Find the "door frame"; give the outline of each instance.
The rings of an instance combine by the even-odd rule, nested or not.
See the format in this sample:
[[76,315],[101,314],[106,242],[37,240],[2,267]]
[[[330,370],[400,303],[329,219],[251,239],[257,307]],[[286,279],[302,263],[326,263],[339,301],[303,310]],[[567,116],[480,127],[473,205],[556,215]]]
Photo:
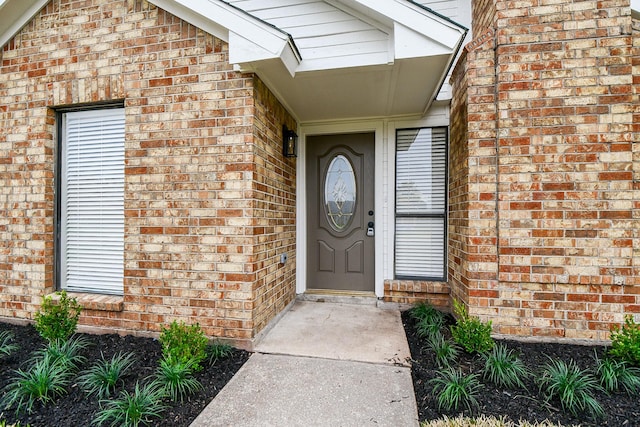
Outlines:
[[376,229],[374,240],[375,264],[374,272],[375,294],[378,298],[384,297],[383,258],[383,249],[387,231],[384,220],[384,178],[385,172],[384,163],[385,137],[383,120],[341,123],[332,123],[301,125],[299,129],[299,137],[296,179],[296,197],[297,201],[296,214],[297,219],[296,224],[296,293],[301,294],[307,290],[307,209],[306,186],[307,182],[306,159],[306,151],[307,137],[314,135],[341,134],[373,132],[375,136],[374,163],[375,167],[374,182],[374,202]]

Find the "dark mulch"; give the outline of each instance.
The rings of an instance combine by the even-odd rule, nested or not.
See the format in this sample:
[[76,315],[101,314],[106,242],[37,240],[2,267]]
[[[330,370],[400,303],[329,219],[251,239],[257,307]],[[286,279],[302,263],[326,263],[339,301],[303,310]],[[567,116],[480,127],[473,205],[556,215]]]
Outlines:
[[[471,413],[467,411],[446,412],[438,410],[437,401],[428,382],[436,376],[438,370],[430,350],[416,334],[415,321],[404,311],[402,317],[412,356],[412,373],[420,421],[439,419],[444,415],[455,416],[461,413],[467,416],[477,416],[481,414],[498,417],[505,416],[515,422],[522,420],[533,422],[548,420],[565,425],[632,427],[640,426],[640,400],[637,395],[629,396],[623,392],[609,396],[598,391],[594,396],[605,409],[606,419],[594,420],[585,413],[576,418],[560,410],[560,403],[553,401],[546,405],[538,393],[538,388],[532,379],[526,382],[527,390],[508,390],[500,389],[483,382],[483,390],[479,398],[480,407]],[[587,346],[552,343],[533,343],[508,340],[499,340],[510,348],[516,350],[525,364],[534,371],[538,370],[548,362],[548,357],[560,359],[567,361],[573,359],[583,369],[594,367],[594,352],[602,359],[605,349],[601,346]],[[459,366],[466,372],[480,372],[481,366],[480,359],[463,353],[459,360]],[[449,331],[444,332],[450,338]]]
[[[169,407],[164,411],[162,419],[154,419],[152,425],[157,426],[177,427],[189,425],[235,374],[249,357],[249,352],[234,349],[233,355],[226,359],[216,361],[212,367],[206,364],[204,369],[194,376],[203,386],[202,390],[180,402],[163,402]],[[161,346],[156,339],[112,334],[106,335],[95,335],[83,334],[92,344],[83,354],[87,359],[84,369],[103,356],[108,359],[120,352],[133,352],[136,358],[136,362],[125,378],[125,383],[120,389],[132,390],[137,380],[142,384],[145,379],[154,373],[161,356]],[[34,404],[33,413],[16,415],[15,410],[0,412],[0,420],[7,420],[9,424],[19,421],[24,425],[28,423],[31,427],[70,426],[89,426],[100,408],[98,400],[94,397],[90,397],[74,383],[66,395],[45,406],[39,403]],[[12,330],[15,334],[15,342],[20,349],[7,358],[0,360],[0,395],[13,378],[15,369],[24,368],[27,360],[33,356],[33,352],[43,347],[45,343],[32,326],[19,326],[0,322],[0,330]]]

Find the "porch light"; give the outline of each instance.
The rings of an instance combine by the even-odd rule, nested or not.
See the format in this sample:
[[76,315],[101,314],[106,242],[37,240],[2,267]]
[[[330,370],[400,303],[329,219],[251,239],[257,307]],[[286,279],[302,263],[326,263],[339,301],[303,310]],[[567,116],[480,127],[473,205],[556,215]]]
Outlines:
[[297,141],[298,135],[292,130],[288,129],[286,125],[283,125],[283,155],[286,157],[297,157]]

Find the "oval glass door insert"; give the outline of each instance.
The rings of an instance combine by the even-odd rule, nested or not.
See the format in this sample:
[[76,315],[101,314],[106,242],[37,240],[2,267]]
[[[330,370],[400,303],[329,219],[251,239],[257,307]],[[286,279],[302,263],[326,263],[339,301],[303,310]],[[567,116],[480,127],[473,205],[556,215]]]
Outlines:
[[325,177],[324,188],[327,217],[329,223],[334,230],[339,232],[344,230],[350,223],[355,211],[356,203],[356,181],[353,169],[348,159],[343,154],[337,154],[330,163]]

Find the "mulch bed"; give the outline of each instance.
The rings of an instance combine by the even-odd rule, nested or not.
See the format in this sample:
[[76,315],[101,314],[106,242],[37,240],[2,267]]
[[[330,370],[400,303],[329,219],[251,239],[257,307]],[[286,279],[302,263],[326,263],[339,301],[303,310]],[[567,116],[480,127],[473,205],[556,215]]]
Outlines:
[[[606,414],[604,419],[592,420],[586,413],[577,418],[561,411],[559,402],[552,401],[547,405],[538,394],[538,387],[531,378],[526,383],[526,390],[506,390],[484,383],[482,392],[478,399],[480,407],[472,412],[466,410],[449,412],[438,410],[437,400],[428,382],[436,376],[438,370],[433,355],[422,339],[416,334],[415,321],[404,311],[402,317],[412,356],[412,374],[420,421],[427,421],[441,418],[443,415],[455,416],[461,413],[467,416],[477,416],[481,414],[498,417],[505,416],[512,421],[526,420],[530,422],[551,421],[565,425],[629,427],[640,426],[640,399],[637,395],[631,396],[624,393],[617,393],[610,396],[602,392],[597,392],[594,396],[602,406]],[[548,362],[548,357],[568,361],[572,359],[583,369],[594,367],[595,352],[599,358],[603,357],[605,348],[601,346],[588,346],[552,343],[533,343],[508,340],[499,340],[510,348],[516,350],[525,364],[533,371],[538,370]],[[466,372],[480,372],[482,366],[479,358],[461,352],[458,365]],[[446,330],[444,335],[450,338],[450,334]]]
[[[194,376],[203,386],[202,390],[180,402],[162,402],[168,406],[161,419],[154,419],[151,425],[172,427],[187,426],[195,419],[247,360],[250,353],[240,350],[234,350],[232,356],[226,359],[216,361],[212,367],[205,363],[205,368]],[[161,345],[156,339],[112,334],[106,335],[95,335],[83,334],[91,343],[88,349],[81,354],[86,357],[87,361],[81,370],[89,367],[103,356],[107,359],[120,352],[133,352],[136,358],[136,362],[125,378],[125,385],[120,387],[132,391],[137,380],[141,383],[154,373],[161,357]],[[5,420],[10,424],[20,421],[22,425],[28,424],[32,427],[71,426],[85,426],[90,425],[100,407],[95,396],[89,397],[76,384],[72,384],[67,395],[60,397],[46,407],[38,402],[34,406],[32,414],[16,414],[15,410],[3,411],[0,407],[0,421]],[[12,330],[15,334],[14,342],[19,346],[19,350],[8,357],[0,360],[0,397],[14,376],[14,370],[25,367],[25,362],[30,359],[35,351],[44,347],[45,342],[31,325],[21,326],[0,322],[0,330]]]

